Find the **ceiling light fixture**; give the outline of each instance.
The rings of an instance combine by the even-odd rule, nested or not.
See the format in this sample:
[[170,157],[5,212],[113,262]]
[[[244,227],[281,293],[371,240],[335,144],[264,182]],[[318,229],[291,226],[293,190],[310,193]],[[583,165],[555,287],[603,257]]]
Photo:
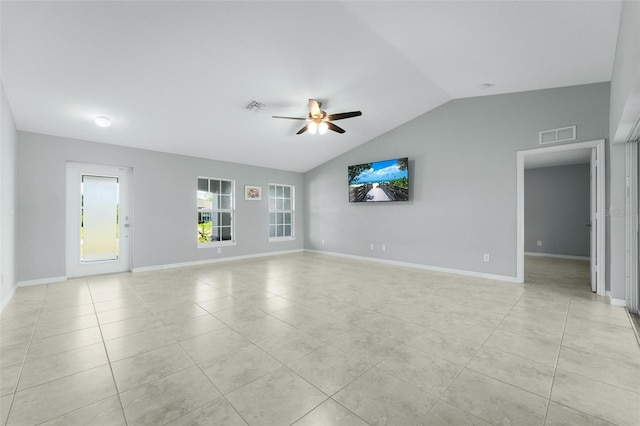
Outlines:
[[345,133],[345,130],[334,124],[332,121],[361,116],[363,112],[359,111],[355,111],[332,114],[327,114],[326,111],[321,110],[322,103],[315,99],[309,99],[309,112],[306,118],[299,117],[279,116],[272,116],[273,118],[299,120],[303,120],[308,122],[305,126],[298,130],[297,135],[307,132],[314,134],[318,133],[322,135],[326,134],[329,129],[340,134]]
[[96,117],[95,117],[94,121],[97,126],[105,128],[111,126],[112,123],[111,119],[105,116],[98,116]]

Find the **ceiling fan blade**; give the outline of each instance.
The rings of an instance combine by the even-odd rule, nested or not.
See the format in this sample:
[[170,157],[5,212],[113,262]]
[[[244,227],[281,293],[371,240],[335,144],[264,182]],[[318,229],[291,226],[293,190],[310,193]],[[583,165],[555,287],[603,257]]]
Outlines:
[[307,120],[307,118],[294,117],[280,116],[272,116],[272,118],[286,119],[301,120]]
[[313,99],[309,99],[309,109],[311,117],[315,117],[320,115],[321,114],[319,102],[317,100]]
[[362,111],[351,111],[353,112],[348,112],[333,114],[327,115],[327,119],[331,121],[339,120],[344,119],[360,116],[362,115]]
[[297,132],[296,134],[299,135],[307,131],[308,129],[309,124],[306,125]]
[[338,126],[330,122],[327,122],[328,126],[329,129],[336,132],[341,133],[339,134],[345,133],[345,130]]

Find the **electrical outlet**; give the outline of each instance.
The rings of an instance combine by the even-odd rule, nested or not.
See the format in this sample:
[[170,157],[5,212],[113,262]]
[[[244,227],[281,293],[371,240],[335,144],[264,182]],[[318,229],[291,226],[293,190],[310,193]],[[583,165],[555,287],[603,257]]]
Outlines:
[[381,251],[384,251],[382,252],[386,251],[386,246],[387,245],[383,244],[381,246]]
[[219,255],[222,251],[222,250],[219,246],[219,248],[217,248],[217,252]]
[[490,262],[490,254],[488,253],[484,253],[483,257],[483,261],[486,262]]
[[372,242],[370,245],[370,250],[374,250],[374,245]]
[[537,241],[537,246],[540,247],[542,246],[542,241],[540,240]]

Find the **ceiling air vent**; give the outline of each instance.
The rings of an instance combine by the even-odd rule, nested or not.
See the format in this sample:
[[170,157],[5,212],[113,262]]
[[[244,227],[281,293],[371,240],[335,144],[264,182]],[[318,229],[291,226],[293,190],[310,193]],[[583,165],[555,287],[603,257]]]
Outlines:
[[266,107],[266,105],[260,102],[253,100],[246,104],[245,109],[249,110],[250,111],[257,112]]
[[576,125],[567,127],[543,131],[539,132],[539,144],[546,144],[562,142],[576,140]]

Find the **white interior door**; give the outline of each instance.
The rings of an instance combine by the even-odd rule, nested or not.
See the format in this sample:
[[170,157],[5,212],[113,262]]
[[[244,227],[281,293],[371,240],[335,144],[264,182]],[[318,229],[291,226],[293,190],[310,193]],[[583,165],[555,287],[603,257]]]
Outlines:
[[68,163],[67,168],[67,276],[72,277],[121,272],[130,270],[130,240],[129,236],[130,224],[130,169],[114,167],[72,163]]
[[597,248],[598,228],[599,224],[597,218],[597,194],[597,181],[598,183],[597,175],[598,171],[597,164],[597,153],[596,148],[592,148],[590,165],[591,169],[590,178],[590,223],[588,224],[590,228],[590,261],[591,283],[591,288],[594,293],[597,289],[597,262],[598,264]]

